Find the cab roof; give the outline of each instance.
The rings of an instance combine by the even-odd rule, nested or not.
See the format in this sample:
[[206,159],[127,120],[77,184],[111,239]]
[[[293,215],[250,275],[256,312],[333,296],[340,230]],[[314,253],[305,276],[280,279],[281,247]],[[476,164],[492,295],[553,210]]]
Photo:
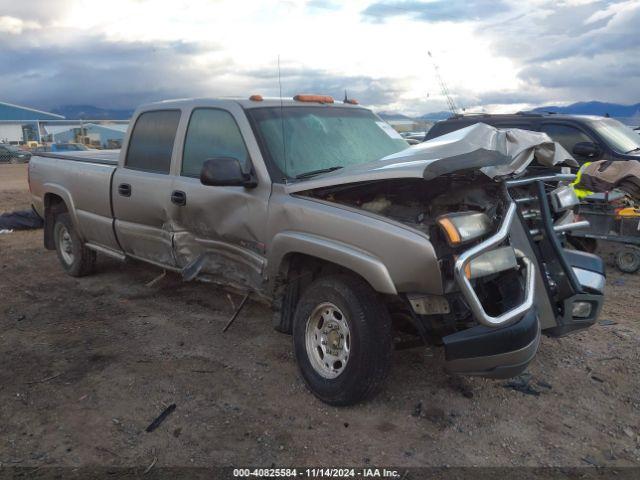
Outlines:
[[223,107],[233,105],[240,105],[243,109],[247,109],[267,107],[274,107],[319,106],[329,108],[347,108],[366,109],[360,105],[345,103],[339,100],[332,103],[326,103],[294,100],[293,98],[265,97],[258,101],[252,100],[248,97],[231,97],[217,98],[213,97],[193,98],[167,100],[141,105],[138,110],[146,111],[161,108],[180,108],[191,107],[212,106]]

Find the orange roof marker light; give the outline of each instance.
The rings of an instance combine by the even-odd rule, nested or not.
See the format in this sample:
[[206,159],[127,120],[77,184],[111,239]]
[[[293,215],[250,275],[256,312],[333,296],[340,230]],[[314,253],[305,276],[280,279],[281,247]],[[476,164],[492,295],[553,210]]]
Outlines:
[[255,94],[253,96],[252,94],[249,98],[250,101],[263,101],[263,97],[261,95]]
[[330,96],[326,95],[304,94],[299,94],[293,97],[295,101],[303,102],[324,103],[334,103],[334,99]]
[[355,99],[346,99],[342,102],[345,104],[359,105],[357,104],[359,104],[357,100]]

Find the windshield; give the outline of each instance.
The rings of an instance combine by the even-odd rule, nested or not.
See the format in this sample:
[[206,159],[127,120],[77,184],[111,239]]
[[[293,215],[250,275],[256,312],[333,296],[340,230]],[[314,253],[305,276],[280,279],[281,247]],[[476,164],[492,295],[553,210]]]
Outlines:
[[640,149],[640,136],[629,128],[618,121],[610,118],[597,119],[590,122],[591,126],[602,136],[605,141],[611,148],[620,153],[629,153]]
[[279,175],[291,179],[310,172],[370,162],[405,149],[409,146],[394,129],[367,110],[346,108],[306,106],[304,107],[274,107],[250,109],[246,112],[252,120],[257,135],[262,141],[263,153]]

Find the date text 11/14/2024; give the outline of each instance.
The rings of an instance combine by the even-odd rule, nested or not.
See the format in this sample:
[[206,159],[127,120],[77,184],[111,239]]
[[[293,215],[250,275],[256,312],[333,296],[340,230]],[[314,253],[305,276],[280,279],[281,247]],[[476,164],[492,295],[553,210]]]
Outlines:
[[317,478],[399,478],[401,473],[396,470],[391,469],[367,468],[358,469],[350,468],[304,468],[300,469],[280,468],[259,468],[255,469],[234,469],[233,472],[234,477],[244,478],[255,477],[294,477]]

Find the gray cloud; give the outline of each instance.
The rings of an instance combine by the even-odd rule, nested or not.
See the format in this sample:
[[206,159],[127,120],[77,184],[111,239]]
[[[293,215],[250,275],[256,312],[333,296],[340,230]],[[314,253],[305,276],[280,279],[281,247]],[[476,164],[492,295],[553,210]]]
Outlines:
[[[28,41],[22,36],[9,36],[0,52],[0,64],[20,66],[0,71],[0,90],[3,100],[47,109],[66,104],[90,104],[107,108],[132,108],[140,104],[169,98],[211,96],[248,95],[253,92],[276,97],[279,93],[276,63],[272,69],[243,69],[231,59],[227,58],[219,47],[185,42],[111,42],[102,37],[74,32],[74,41],[63,44],[49,44],[34,34]],[[389,78],[376,78],[365,76],[345,76],[317,69],[285,65],[281,72],[283,95],[288,96],[306,92],[329,94],[341,100],[346,89],[350,97],[368,105],[384,105],[395,102],[404,90],[401,81]],[[198,54],[217,52],[220,60],[203,65],[193,61]],[[63,33],[48,29],[45,35],[49,38],[56,38]]]
[[72,4],[72,0],[31,0],[27,1],[13,0],[0,0],[0,16],[9,16],[20,19],[25,21],[34,20],[43,25],[49,24],[65,15]]
[[76,34],[74,42],[68,45],[44,45],[40,42],[29,43],[21,41],[21,37],[8,38],[0,54],[0,64],[20,67],[0,71],[0,89],[4,100],[50,108],[62,104],[77,104],[86,103],[113,108],[129,108],[144,102],[182,96],[206,94],[211,87],[208,80],[227,71],[233,66],[230,60],[221,60],[217,63],[207,65],[206,69],[193,67],[191,60],[194,55],[212,47],[178,42],[130,43],[115,43],[96,36]]
[[[35,0],[30,3],[0,0],[0,14],[37,22],[43,27],[18,35],[3,32],[0,63],[12,67],[0,70],[0,100],[46,108],[67,104],[87,103],[110,108],[131,108],[144,102],[176,97],[242,95],[253,92],[276,97],[279,93],[275,60],[272,69],[250,69],[227,57],[221,46],[188,42],[114,42],[95,34],[55,27],[53,22],[69,8],[69,0]],[[474,21],[478,38],[490,42],[491,52],[511,60],[522,84],[518,90],[479,93],[471,86],[454,91],[458,105],[470,107],[475,105],[521,103],[543,104],[561,101],[597,100],[633,103],[640,99],[640,43],[637,31],[640,24],[640,7],[620,12],[610,8],[615,2],[603,0],[581,5],[549,1],[534,8],[515,3],[510,6],[503,1],[396,1],[373,3],[363,11],[363,18],[381,22],[388,18],[401,15],[427,24],[444,21]],[[362,103],[381,109],[398,109],[411,82],[407,79],[358,75],[345,76],[338,73],[291,64],[282,64],[282,93],[287,96],[302,92],[325,93],[341,100],[345,89]],[[405,112],[414,113],[443,109],[442,98],[426,98],[405,103]],[[320,9],[340,9],[336,0],[310,0],[306,5],[310,16]],[[203,65],[199,56],[206,52],[216,59]],[[601,17],[594,21],[588,21],[595,13]],[[450,84],[468,83],[447,79]]]
[[[282,96],[292,96],[299,93],[314,93],[330,95],[337,99],[342,99],[346,89],[349,98],[355,98],[361,103],[368,105],[381,106],[396,102],[404,89],[401,80],[390,78],[378,78],[367,76],[357,76],[341,75],[317,69],[287,66],[281,68]],[[242,72],[242,75],[251,80],[253,86],[268,96],[279,96],[279,90],[277,66],[272,69],[248,70]]]
[[640,67],[640,45],[638,33],[640,22],[640,8],[617,11],[623,3],[603,0],[581,5],[573,5],[563,2],[549,2],[534,10],[525,11],[512,18],[495,23],[481,23],[476,30],[477,34],[491,40],[491,48],[496,54],[509,58],[519,70],[518,77],[524,86],[517,92],[490,92],[478,96],[480,103],[510,103],[511,95],[514,103],[539,103],[580,101],[593,99],[624,103],[634,103],[640,99],[640,79],[638,75]]
[[389,2],[377,2],[369,5],[361,14],[375,21],[382,21],[387,18],[399,16],[410,16],[416,20],[431,22],[453,21],[457,22],[461,21],[474,20],[490,17],[508,11],[510,7],[502,0],[439,0],[426,2],[410,0],[401,0]]

